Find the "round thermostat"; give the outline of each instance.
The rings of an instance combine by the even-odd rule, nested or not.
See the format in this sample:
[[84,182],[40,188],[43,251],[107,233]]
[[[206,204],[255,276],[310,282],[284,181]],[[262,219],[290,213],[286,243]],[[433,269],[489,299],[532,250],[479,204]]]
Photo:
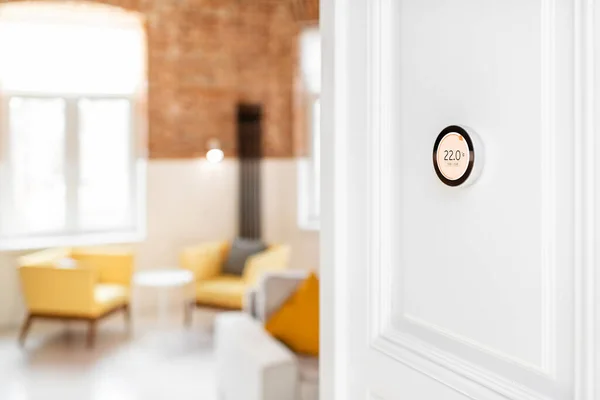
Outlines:
[[449,186],[467,186],[476,180],[482,170],[483,162],[483,147],[477,135],[471,130],[462,126],[453,125],[447,127],[440,132],[436,139],[433,150],[433,160],[435,172],[440,180],[445,184]]

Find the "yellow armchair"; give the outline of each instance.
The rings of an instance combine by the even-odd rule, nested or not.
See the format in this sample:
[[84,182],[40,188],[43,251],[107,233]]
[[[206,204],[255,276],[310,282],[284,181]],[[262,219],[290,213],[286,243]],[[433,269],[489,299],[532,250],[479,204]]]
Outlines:
[[[61,248],[41,251],[18,258],[20,280],[28,314],[21,331],[20,341],[23,345],[28,332],[34,319],[84,320],[89,322],[88,345],[93,347],[97,321],[117,311],[124,311],[127,321],[129,321],[130,284],[134,266],[134,256],[132,252],[113,248],[99,248],[79,249]],[[75,263],[75,267],[66,267],[61,264],[71,258]]]
[[186,309],[186,322],[191,323],[191,313],[193,306],[234,310],[242,308],[245,292],[256,285],[261,277],[265,272],[285,269],[289,266],[290,247],[285,245],[270,245],[266,250],[247,259],[242,276],[222,274],[222,268],[230,250],[230,242],[225,241],[207,243],[197,246],[187,248],[182,251],[180,257],[180,264],[182,268],[190,270],[194,273],[196,286],[195,291],[195,303]]

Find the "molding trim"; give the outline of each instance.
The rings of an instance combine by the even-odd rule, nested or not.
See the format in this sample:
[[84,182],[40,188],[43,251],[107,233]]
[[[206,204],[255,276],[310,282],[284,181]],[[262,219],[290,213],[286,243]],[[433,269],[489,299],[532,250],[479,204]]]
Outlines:
[[595,249],[596,241],[595,228],[597,223],[595,210],[596,198],[596,167],[595,114],[596,109],[594,94],[596,89],[594,72],[595,66],[594,38],[595,26],[595,2],[588,0],[575,0],[575,94],[575,157],[576,161],[574,179],[575,185],[575,233],[574,237],[575,259],[575,296],[574,375],[575,381],[574,400],[595,400],[597,391],[596,373],[596,298]]
[[556,247],[557,239],[557,217],[556,196],[557,178],[555,157],[556,153],[556,19],[556,0],[540,0],[541,12],[541,69],[540,73],[541,129],[540,145],[541,149],[541,205],[540,210],[541,232],[541,286],[542,290],[541,315],[542,319],[541,346],[541,373],[556,380],[557,345],[556,338],[557,302],[556,267],[557,251]]
[[373,273],[368,276],[371,280],[369,287],[370,333],[371,340],[378,338],[391,321],[391,303],[385,300],[391,298],[392,262],[390,251],[392,226],[391,207],[392,195],[389,183],[393,173],[391,165],[392,155],[392,116],[390,108],[393,103],[391,87],[382,81],[392,76],[391,68],[393,64],[391,47],[392,27],[392,14],[393,0],[375,0],[368,2],[368,62],[367,69],[369,110],[367,120],[370,136],[367,152],[368,193],[368,210],[369,232],[368,257]]
[[486,353],[496,358],[520,367],[526,369],[530,370],[537,374],[548,375],[536,365],[524,362],[523,360],[503,353],[482,343],[480,343],[467,337],[456,333],[444,328],[405,313],[403,316],[403,320],[414,325],[417,325],[421,327],[451,340],[458,342],[475,349],[481,352]]
[[320,235],[321,250],[320,265],[329,265],[331,268],[322,268],[320,272],[321,289],[320,326],[321,349],[320,356],[319,397],[323,399],[345,400],[350,398],[348,384],[349,339],[347,333],[349,318],[347,306],[348,292],[347,250],[348,236],[348,198],[344,194],[349,192],[348,160],[349,140],[346,133],[349,116],[349,72],[347,67],[349,56],[348,28],[350,9],[349,0],[320,1],[320,14],[323,22],[321,27],[322,41],[322,87],[321,102],[322,110],[321,131],[328,133],[321,136],[321,144],[322,165],[321,172],[321,221],[322,229]]

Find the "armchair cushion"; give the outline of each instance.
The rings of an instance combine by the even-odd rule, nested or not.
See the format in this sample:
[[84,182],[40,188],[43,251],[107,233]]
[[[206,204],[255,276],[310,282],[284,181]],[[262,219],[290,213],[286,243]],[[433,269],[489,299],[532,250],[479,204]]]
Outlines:
[[185,248],[182,252],[180,258],[180,263],[182,268],[187,269],[193,272],[197,281],[209,279],[219,276],[222,272],[222,266],[228,253],[230,245],[228,241],[217,241],[201,244],[201,245]]
[[125,249],[98,247],[96,248],[77,248],[72,250],[71,256],[79,265],[97,270],[99,274],[99,283],[124,285],[125,286],[130,286],[133,273],[134,261],[134,253]]
[[232,243],[227,259],[223,267],[223,273],[227,274],[242,276],[246,262],[248,258],[267,249],[267,246],[262,241],[255,239],[236,238]]
[[94,316],[102,315],[111,310],[128,303],[129,301],[129,291],[127,287],[121,285],[111,284],[97,284],[94,288],[94,297],[95,307],[93,312]]
[[196,301],[200,303],[204,304],[233,309],[241,309],[246,288],[244,281],[240,277],[228,275],[224,275],[197,283],[196,292]]
[[290,247],[286,245],[272,245],[267,250],[252,256],[247,259],[243,274],[243,278],[249,286],[253,287],[257,285],[260,279],[266,272],[279,271],[287,269],[289,264],[290,251]]

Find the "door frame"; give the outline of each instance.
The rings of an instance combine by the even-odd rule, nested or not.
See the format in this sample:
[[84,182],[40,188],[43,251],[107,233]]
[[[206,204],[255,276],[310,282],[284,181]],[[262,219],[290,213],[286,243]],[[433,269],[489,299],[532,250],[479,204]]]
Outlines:
[[347,378],[346,357],[348,346],[345,335],[339,334],[348,326],[345,306],[347,273],[342,266],[347,265],[347,256],[346,252],[348,240],[346,233],[348,209],[347,199],[343,196],[349,192],[348,184],[347,153],[348,139],[345,134],[348,121],[348,100],[345,95],[348,89],[349,72],[345,65],[348,59],[347,36],[349,0],[320,0],[320,25],[322,49],[321,132],[321,217],[320,246],[321,250],[320,263],[320,279],[321,283],[320,296],[320,399],[347,400],[346,385]]

